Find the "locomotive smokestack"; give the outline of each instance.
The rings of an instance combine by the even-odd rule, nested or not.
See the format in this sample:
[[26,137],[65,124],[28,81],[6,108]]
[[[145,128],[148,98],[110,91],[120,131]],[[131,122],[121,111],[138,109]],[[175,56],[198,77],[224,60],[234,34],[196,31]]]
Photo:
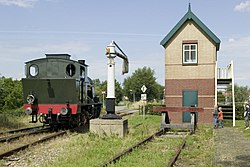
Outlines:
[[78,60],[78,61],[80,64],[85,65],[85,60]]

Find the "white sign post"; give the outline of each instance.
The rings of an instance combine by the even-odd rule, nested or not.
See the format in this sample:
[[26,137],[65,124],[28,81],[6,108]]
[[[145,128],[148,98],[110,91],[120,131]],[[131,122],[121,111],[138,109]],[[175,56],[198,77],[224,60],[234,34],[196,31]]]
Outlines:
[[147,99],[147,94],[141,94],[141,99],[142,101],[146,101]]
[[147,88],[144,84],[141,88],[141,89],[143,93],[142,95],[141,93],[141,99],[143,102],[143,119],[145,119],[145,103],[147,99],[147,94],[145,94],[145,93],[147,89]]

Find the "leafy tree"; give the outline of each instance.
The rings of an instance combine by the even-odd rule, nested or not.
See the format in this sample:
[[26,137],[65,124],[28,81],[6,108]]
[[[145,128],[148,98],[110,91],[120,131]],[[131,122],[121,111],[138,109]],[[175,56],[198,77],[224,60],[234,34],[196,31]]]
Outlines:
[[236,118],[238,119],[242,119],[243,117],[244,107],[243,103],[248,101],[249,103],[250,90],[248,86],[239,86],[235,84],[235,98],[236,106],[235,104],[236,110]]
[[8,78],[2,77],[0,80],[0,89],[1,95],[0,93],[1,98],[0,103],[0,110],[8,110],[20,108],[23,104],[22,93],[22,86],[21,81],[16,80],[12,80],[12,78]]
[[[103,98],[104,95],[104,100],[106,99],[107,93],[107,81],[103,81],[102,83],[99,79],[95,79],[94,81],[95,85],[95,94],[98,95],[98,96]],[[123,91],[120,83],[115,80],[115,90],[116,104],[117,104],[122,100],[123,96]],[[102,93],[105,92],[105,94]]]
[[148,67],[144,67],[136,70],[135,71],[131,76],[125,79],[123,84],[124,88],[124,95],[125,95],[130,99],[128,100],[133,101],[133,95],[135,96],[135,100],[137,101],[140,100],[142,92],[141,89],[141,88],[144,84],[147,88],[146,92],[145,92],[147,95],[147,100],[162,99],[163,91],[163,87],[159,84],[156,82],[156,78],[154,77],[155,71]]
[[118,104],[121,100],[122,102],[123,96],[123,90],[120,83],[119,82],[115,80],[115,90],[116,104]]
[[250,88],[247,86],[238,86],[236,83],[234,88],[235,90],[235,102],[242,103],[249,100],[250,92]]
[[4,91],[3,86],[3,78],[0,78],[0,112],[2,110],[4,103],[4,99],[3,101],[4,97],[4,93],[3,89]]

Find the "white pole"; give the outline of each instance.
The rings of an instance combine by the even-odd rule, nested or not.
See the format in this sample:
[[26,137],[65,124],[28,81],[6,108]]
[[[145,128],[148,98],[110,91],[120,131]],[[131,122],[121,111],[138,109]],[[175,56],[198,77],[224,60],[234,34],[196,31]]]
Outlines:
[[115,65],[114,58],[109,58],[108,70],[108,74],[107,89],[107,98],[115,98]]
[[[120,57],[120,58],[124,59],[125,63],[124,72],[122,73],[127,73],[128,71],[128,60],[126,56],[116,43],[113,41],[107,46],[106,50],[106,54],[108,59],[109,59],[108,66],[108,71],[107,88],[106,107],[107,114],[102,117],[104,119],[121,119],[121,116],[116,115],[115,112],[115,62],[114,60],[116,56]],[[123,54],[116,52],[115,47],[117,47]]]
[[231,70],[232,84],[232,95],[233,109],[233,126],[235,126],[235,100],[234,85],[234,74],[233,63],[233,59],[231,62]]

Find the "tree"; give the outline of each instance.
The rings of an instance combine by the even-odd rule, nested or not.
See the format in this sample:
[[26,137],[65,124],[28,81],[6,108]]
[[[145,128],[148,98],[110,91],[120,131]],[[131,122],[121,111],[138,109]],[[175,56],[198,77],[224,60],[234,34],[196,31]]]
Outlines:
[[[99,97],[103,97],[104,95],[104,99],[106,99],[107,93],[107,81],[105,81],[101,82],[99,79],[95,79],[94,81],[95,85],[95,94],[99,96]],[[123,96],[123,91],[120,83],[116,80],[115,81],[115,90],[116,104],[117,104],[122,100]],[[105,94],[102,93],[106,92],[105,93]]]
[[244,109],[244,105],[243,107],[244,102],[249,102],[250,90],[248,86],[239,86],[235,84],[235,98],[236,106],[235,104],[236,110],[236,118],[241,119],[243,115]]
[[145,85],[147,89],[145,93],[147,94],[147,100],[162,99],[163,90],[163,86],[162,86],[156,82],[156,78],[154,77],[155,71],[148,67],[144,67],[136,70],[135,71],[131,76],[125,79],[123,84],[124,88],[124,95],[128,97],[130,101],[133,101],[133,96],[135,96],[135,100],[137,101],[140,100],[142,92],[141,89],[142,86]]
[[247,86],[238,86],[236,83],[234,88],[235,92],[235,102],[242,103],[246,101],[249,101],[250,92],[250,88]]
[[0,93],[1,98],[0,103],[0,110],[8,110],[20,108],[23,104],[22,91],[22,86],[21,81],[16,80],[12,80],[12,78],[8,78],[2,77],[0,80]]
[[4,93],[3,89],[4,91],[3,86],[3,78],[0,78],[0,112],[2,110],[4,103],[4,99],[3,101],[4,97]]

